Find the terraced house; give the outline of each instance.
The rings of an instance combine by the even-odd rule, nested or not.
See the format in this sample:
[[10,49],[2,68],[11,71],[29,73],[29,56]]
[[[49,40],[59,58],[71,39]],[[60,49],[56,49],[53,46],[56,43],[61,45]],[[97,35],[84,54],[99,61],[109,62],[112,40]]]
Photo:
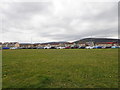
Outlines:
[[50,42],[48,43],[42,43],[41,42],[40,47],[51,47],[49,46],[53,47],[57,47],[61,46],[61,47],[66,45],[64,44],[68,44],[65,42]]
[[119,46],[117,42],[98,42],[94,44],[97,46]]
[[17,42],[6,42],[2,44],[2,47],[19,47],[19,43]]
[[76,45],[75,43],[66,42],[65,45],[65,47],[69,47],[70,45],[70,47]]
[[34,42],[33,47],[40,47],[40,43],[35,43]]
[[29,43],[21,43],[20,42],[19,47],[28,48],[33,47],[33,44]]

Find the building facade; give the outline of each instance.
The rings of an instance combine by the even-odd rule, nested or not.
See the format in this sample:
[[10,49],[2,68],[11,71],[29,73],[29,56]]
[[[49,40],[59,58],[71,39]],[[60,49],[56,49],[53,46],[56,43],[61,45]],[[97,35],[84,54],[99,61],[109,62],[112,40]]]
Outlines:
[[34,47],[33,46],[33,44],[29,43],[21,43],[20,42],[19,47],[26,48]]
[[116,42],[99,42],[95,43],[95,46],[118,46],[120,45]]
[[19,43],[17,42],[6,42],[2,44],[2,47],[19,47]]

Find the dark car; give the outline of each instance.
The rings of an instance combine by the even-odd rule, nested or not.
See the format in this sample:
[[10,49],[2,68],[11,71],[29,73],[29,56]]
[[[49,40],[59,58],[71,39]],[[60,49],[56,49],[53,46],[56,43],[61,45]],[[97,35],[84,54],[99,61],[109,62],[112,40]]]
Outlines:
[[107,46],[104,48],[111,48],[111,46]]
[[21,47],[21,49],[29,49],[26,47]]
[[79,49],[85,49],[85,46],[80,46]]
[[27,49],[24,47],[20,47],[17,49]]
[[56,47],[50,47],[50,49],[56,49]]
[[75,46],[71,47],[71,49],[75,49],[80,48],[78,46]]
[[37,47],[32,47],[32,49],[37,49]]

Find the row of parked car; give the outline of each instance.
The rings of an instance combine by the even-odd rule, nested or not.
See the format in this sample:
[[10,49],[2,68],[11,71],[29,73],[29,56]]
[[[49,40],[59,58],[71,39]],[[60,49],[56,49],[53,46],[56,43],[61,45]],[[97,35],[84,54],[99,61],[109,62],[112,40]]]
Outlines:
[[71,46],[65,47],[51,47],[45,46],[47,47],[27,47],[29,48],[25,47],[9,47],[11,48],[7,47],[3,47],[2,49],[96,49],[109,48],[120,48],[120,46],[79,46],[69,47]]

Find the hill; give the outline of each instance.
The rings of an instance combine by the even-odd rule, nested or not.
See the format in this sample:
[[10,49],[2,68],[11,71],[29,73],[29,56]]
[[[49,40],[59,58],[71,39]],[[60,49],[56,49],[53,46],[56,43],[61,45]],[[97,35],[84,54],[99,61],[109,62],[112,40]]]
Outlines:
[[100,42],[119,42],[120,44],[120,39],[116,39],[104,38],[86,38],[73,42],[76,43],[80,43],[93,42],[95,43]]

